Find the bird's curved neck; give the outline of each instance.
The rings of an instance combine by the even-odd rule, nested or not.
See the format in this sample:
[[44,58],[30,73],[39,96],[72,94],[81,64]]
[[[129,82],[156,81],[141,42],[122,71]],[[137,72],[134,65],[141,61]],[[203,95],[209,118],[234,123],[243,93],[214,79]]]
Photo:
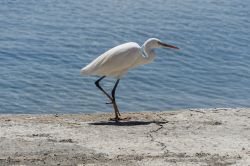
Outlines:
[[153,49],[149,43],[144,43],[141,47],[141,53],[143,57],[143,58],[147,59],[152,58],[150,57],[154,55],[154,49],[153,51],[154,47]]
[[146,43],[144,43],[141,47],[141,52],[143,57],[147,59],[150,58],[151,54],[153,51],[151,47],[149,47],[151,46]]
[[141,47],[141,53],[144,58],[148,58],[149,56],[145,49],[145,45],[144,43]]
[[142,58],[141,61],[142,59],[141,63],[144,64],[150,63],[155,57],[155,52],[154,54],[153,48],[150,47],[150,46],[145,43],[141,46],[141,54]]

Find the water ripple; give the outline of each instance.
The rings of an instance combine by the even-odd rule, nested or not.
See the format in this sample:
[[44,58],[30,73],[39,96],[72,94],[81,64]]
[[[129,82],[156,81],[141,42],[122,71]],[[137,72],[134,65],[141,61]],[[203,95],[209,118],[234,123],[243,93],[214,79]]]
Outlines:
[[[134,41],[142,44],[148,37],[157,37],[169,43],[179,46],[181,50],[177,52],[170,50],[157,50],[157,57],[153,63],[128,72],[118,87],[117,98],[119,105],[123,111],[158,111],[168,109],[208,107],[249,107],[250,90],[249,86],[250,82],[250,55],[249,57],[250,29],[249,13],[250,3],[246,1],[207,0],[203,1],[159,0],[154,1],[132,0],[125,1],[109,0],[104,2],[96,0],[92,1],[69,1],[65,0],[59,1],[23,1],[0,1],[0,37],[0,113],[68,113],[91,112],[107,112],[112,110],[111,106],[103,104],[108,100],[96,89],[94,82],[98,77],[80,77],[79,72],[80,68],[108,49],[119,44],[129,41]],[[114,83],[113,79],[108,79],[103,82],[103,86],[110,92]]]

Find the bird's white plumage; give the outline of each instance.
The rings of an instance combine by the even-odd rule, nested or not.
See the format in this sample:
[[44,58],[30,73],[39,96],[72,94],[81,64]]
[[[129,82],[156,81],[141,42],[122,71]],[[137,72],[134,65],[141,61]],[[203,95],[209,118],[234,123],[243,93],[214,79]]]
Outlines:
[[110,76],[119,77],[126,73],[129,68],[133,67],[140,56],[140,47],[137,43],[129,42],[131,43],[126,43],[115,47],[102,54],[81,70],[81,74],[84,75],[91,75],[106,76]]
[[132,42],[126,43],[115,47],[109,50],[101,55],[95,59],[85,67],[81,69],[81,75],[89,75],[106,76],[110,76],[119,78],[123,76],[130,68],[133,68],[139,65],[150,63],[155,57],[155,54],[153,50],[154,48],[163,47],[161,44],[159,39],[158,39],[153,38],[149,39],[144,43],[142,48],[136,43]]

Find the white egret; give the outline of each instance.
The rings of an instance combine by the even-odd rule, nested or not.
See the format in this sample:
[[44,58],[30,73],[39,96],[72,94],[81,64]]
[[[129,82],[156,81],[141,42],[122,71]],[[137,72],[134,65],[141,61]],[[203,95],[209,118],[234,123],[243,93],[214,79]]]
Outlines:
[[[108,97],[111,102],[106,104],[113,104],[115,114],[115,118],[112,120],[121,120],[119,110],[116,103],[115,96],[115,92],[118,84],[122,76],[127,73],[129,69],[145,64],[152,62],[156,55],[155,56],[154,48],[168,48],[179,49],[178,47],[164,43],[158,39],[154,38],[150,38],[140,47],[137,43],[133,42],[122,44],[111,49],[101,55],[95,59],[85,67],[81,69],[81,75],[94,75],[101,76],[95,83],[96,86]],[[115,77],[117,80],[110,95],[99,85],[100,81],[106,77]]]

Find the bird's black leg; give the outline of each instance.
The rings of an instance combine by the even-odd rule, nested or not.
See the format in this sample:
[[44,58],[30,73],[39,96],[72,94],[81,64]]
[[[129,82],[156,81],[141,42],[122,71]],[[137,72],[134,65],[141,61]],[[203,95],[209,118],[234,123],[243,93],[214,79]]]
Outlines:
[[[95,82],[95,85],[108,97],[113,105],[113,107],[115,112],[115,116],[114,120],[116,121],[120,120],[119,116],[120,116],[119,110],[117,105],[116,103],[115,96],[115,92],[120,80],[121,79],[117,79],[117,80],[113,88],[112,93],[112,98],[99,84],[100,81],[106,77],[104,76],[102,77]],[[111,120],[113,120],[112,118]]]
[[110,99],[111,103],[113,100],[111,96],[99,85],[99,82],[107,76],[104,76],[102,77],[95,82],[95,84],[106,96]]
[[119,110],[116,103],[115,96],[115,92],[120,80],[121,79],[117,79],[117,80],[112,91],[112,97],[113,101],[112,102],[115,112],[116,116],[115,114],[115,119],[118,120],[119,120],[119,116],[120,116]]

